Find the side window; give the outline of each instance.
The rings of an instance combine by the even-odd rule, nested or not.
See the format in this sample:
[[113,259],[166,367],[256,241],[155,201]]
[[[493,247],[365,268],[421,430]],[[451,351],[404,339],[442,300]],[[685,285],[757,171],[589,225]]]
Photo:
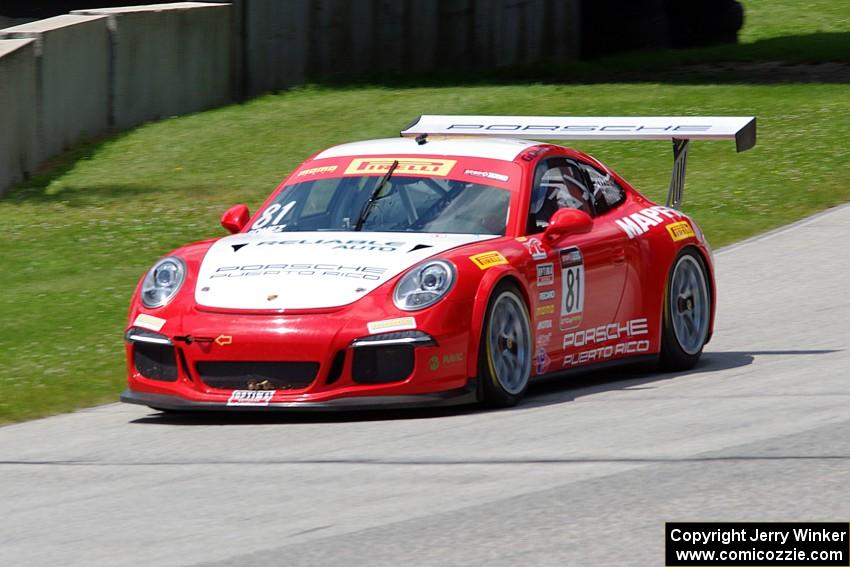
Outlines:
[[621,186],[608,174],[600,171],[588,164],[581,164],[581,168],[584,170],[591,182],[593,190],[593,200],[595,208],[598,214],[603,214],[615,208],[625,200],[625,192]]
[[590,215],[594,214],[591,191],[588,187],[588,183],[582,169],[574,162],[565,158],[549,158],[541,162],[535,170],[529,214],[527,232],[531,234],[540,232],[546,228],[554,212],[561,208],[573,208],[582,210]]

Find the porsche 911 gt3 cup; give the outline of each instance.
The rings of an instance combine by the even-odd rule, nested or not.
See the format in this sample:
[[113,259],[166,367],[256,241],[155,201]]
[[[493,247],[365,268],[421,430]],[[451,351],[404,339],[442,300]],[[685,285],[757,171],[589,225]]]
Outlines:
[[[716,293],[711,250],[696,222],[679,210],[689,140],[734,139],[739,152],[755,145],[755,119],[748,117],[635,117],[421,116],[397,138],[341,144],[318,153],[294,170],[252,217],[245,205],[236,205],[223,214],[222,224],[232,235],[182,246],[160,259],[138,283],[125,333],[129,386],[120,399],[164,410],[204,409],[241,410],[401,407],[470,403],[517,404],[531,381],[593,367],[652,359],[668,370],[693,367],[712,334]],[[608,167],[581,152],[527,138],[673,140],[675,162],[667,205],[654,204]]]

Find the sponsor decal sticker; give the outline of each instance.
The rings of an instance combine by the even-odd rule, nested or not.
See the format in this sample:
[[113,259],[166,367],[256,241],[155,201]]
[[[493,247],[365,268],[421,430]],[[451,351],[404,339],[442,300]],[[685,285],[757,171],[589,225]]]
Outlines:
[[551,305],[544,305],[536,307],[536,316],[538,317],[550,315],[554,314],[555,306],[550,304]]
[[300,171],[297,175],[297,177],[301,177],[306,176],[319,174],[332,173],[336,171],[338,167],[337,165],[330,165],[328,166],[324,166],[316,167]]
[[509,180],[509,176],[493,172],[484,171],[468,169],[463,172],[467,175],[491,179],[503,182],[507,182]]
[[456,160],[398,158],[390,157],[382,158],[359,158],[353,159],[345,171],[344,174],[360,174],[364,175],[375,174],[384,174],[392,165],[394,161],[398,161],[398,165],[395,171],[396,176],[401,174],[445,177],[452,169],[456,163]]
[[[277,203],[273,203],[263,210],[260,217],[252,226],[252,232],[262,232],[261,228],[267,230],[280,229],[284,229],[285,225],[278,227],[286,216],[296,205],[296,201],[290,201],[284,205]],[[272,226],[265,228],[271,223]]]
[[391,252],[399,251],[399,247],[406,245],[404,242],[390,241],[363,240],[355,239],[350,240],[324,239],[306,239],[302,240],[289,239],[285,240],[264,240],[255,245],[260,246],[297,245],[317,245],[328,246],[332,249],[355,250],[361,250]]
[[548,346],[551,341],[552,332],[546,333],[536,335],[535,344],[541,347]]
[[132,325],[133,326],[145,328],[156,332],[160,331],[166,322],[166,319],[164,319],[145,314],[138,314]]
[[666,228],[671,237],[674,242],[690,238],[694,238],[695,234],[690,224],[686,221],[681,221],[679,222],[673,223],[666,225]]
[[547,301],[552,300],[554,299],[556,294],[555,290],[547,290],[549,291],[544,291],[539,293],[538,295],[539,301]]
[[451,364],[460,363],[464,361],[464,356],[462,352],[457,352],[459,353],[454,353],[443,355],[442,360],[442,364]]
[[473,263],[483,270],[487,269],[493,266],[508,264],[507,260],[499,251],[490,251],[468,257]]
[[571,315],[566,317],[562,317],[559,322],[559,328],[561,331],[565,331],[576,328],[581,324],[582,320],[582,313]]
[[380,279],[386,268],[363,266],[348,266],[336,264],[258,264],[239,266],[221,266],[211,275],[209,279],[227,277],[227,278],[244,277],[281,276],[309,276],[350,278],[375,281]]
[[545,260],[548,255],[544,249],[540,240],[536,238],[532,238],[523,243],[525,247],[534,260]]
[[583,313],[585,280],[585,273],[582,253],[578,247],[571,247],[559,251],[562,285],[561,309],[560,314],[562,318],[569,318],[581,317]]
[[563,362],[563,367],[570,367],[593,362],[598,362],[621,356],[645,353],[649,351],[649,340],[635,340],[622,342],[612,345],[602,346],[595,348],[565,355]]
[[563,340],[563,346],[564,350],[568,350],[572,348],[580,348],[587,345],[605,343],[611,341],[627,338],[631,338],[648,334],[648,319],[644,317],[627,321],[622,323],[618,322],[582,330],[565,334]]
[[441,359],[437,354],[429,358],[429,366],[430,370],[435,371],[439,369],[441,365],[448,365],[460,363],[464,362],[464,356],[462,352],[444,354]]
[[536,352],[535,358],[536,374],[544,374],[548,369],[550,365],[551,361],[550,357],[547,355],[546,351],[543,347],[539,347]]
[[[563,338],[563,349],[567,351],[589,347],[577,352],[570,352],[565,355],[563,361],[563,367],[569,367],[592,362],[597,362],[621,356],[644,353],[649,352],[649,340],[640,338],[648,334],[648,322],[645,317],[591,328],[565,334]],[[614,344],[606,344],[614,341],[619,341]]]
[[554,284],[554,264],[550,262],[546,263],[537,264],[536,268],[537,272],[537,283],[538,287],[542,287]]
[[545,319],[547,320],[542,320],[538,321],[537,326],[537,330],[541,330],[550,329],[552,328],[552,320],[550,319]]
[[370,334],[375,334],[381,332],[387,332],[416,329],[416,321],[414,317],[402,317],[398,318],[372,322],[367,323],[367,328]]
[[234,390],[227,402],[227,406],[268,406],[276,391],[277,390]]
[[676,221],[681,220],[683,216],[679,211],[663,206],[653,206],[631,214],[614,221],[627,235],[629,239],[633,239],[644,234],[652,228],[663,224],[668,220],[672,220]]

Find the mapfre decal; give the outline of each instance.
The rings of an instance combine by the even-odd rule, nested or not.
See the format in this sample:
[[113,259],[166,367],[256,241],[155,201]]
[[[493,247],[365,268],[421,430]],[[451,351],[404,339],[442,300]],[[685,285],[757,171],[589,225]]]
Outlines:
[[394,162],[399,161],[394,174],[401,174],[446,177],[456,164],[456,160],[424,159],[398,158],[388,157],[390,158],[359,158],[353,159],[343,174],[360,174],[364,175],[375,174],[382,174],[388,171]]
[[477,266],[483,270],[487,269],[493,266],[508,264],[507,260],[499,251],[491,251],[471,256],[468,258]]
[[682,221],[666,225],[666,229],[674,242],[690,238],[694,238],[695,234],[690,224],[686,221]]
[[652,228],[663,224],[668,220],[680,221],[684,216],[679,212],[673,209],[662,206],[653,206],[631,214],[614,221],[627,235],[629,239],[633,239],[644,234]]

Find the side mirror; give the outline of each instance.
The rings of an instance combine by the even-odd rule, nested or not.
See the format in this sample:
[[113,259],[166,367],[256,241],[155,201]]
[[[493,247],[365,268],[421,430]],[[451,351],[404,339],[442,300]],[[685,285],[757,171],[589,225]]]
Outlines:
[[573,234],[580,234],[589,232],[593,226],[593,220],[588,214],[581,210],[569,208],[563,208],[556,211],[551,218],[547,227],[544,232],[544,236],[548,241],[553,241],[565,236]]
[[220,219],[221,225],[232,234],[240,232],[245,226],[250,218],[249,209],[245,204],[238,204],[227,209]]

